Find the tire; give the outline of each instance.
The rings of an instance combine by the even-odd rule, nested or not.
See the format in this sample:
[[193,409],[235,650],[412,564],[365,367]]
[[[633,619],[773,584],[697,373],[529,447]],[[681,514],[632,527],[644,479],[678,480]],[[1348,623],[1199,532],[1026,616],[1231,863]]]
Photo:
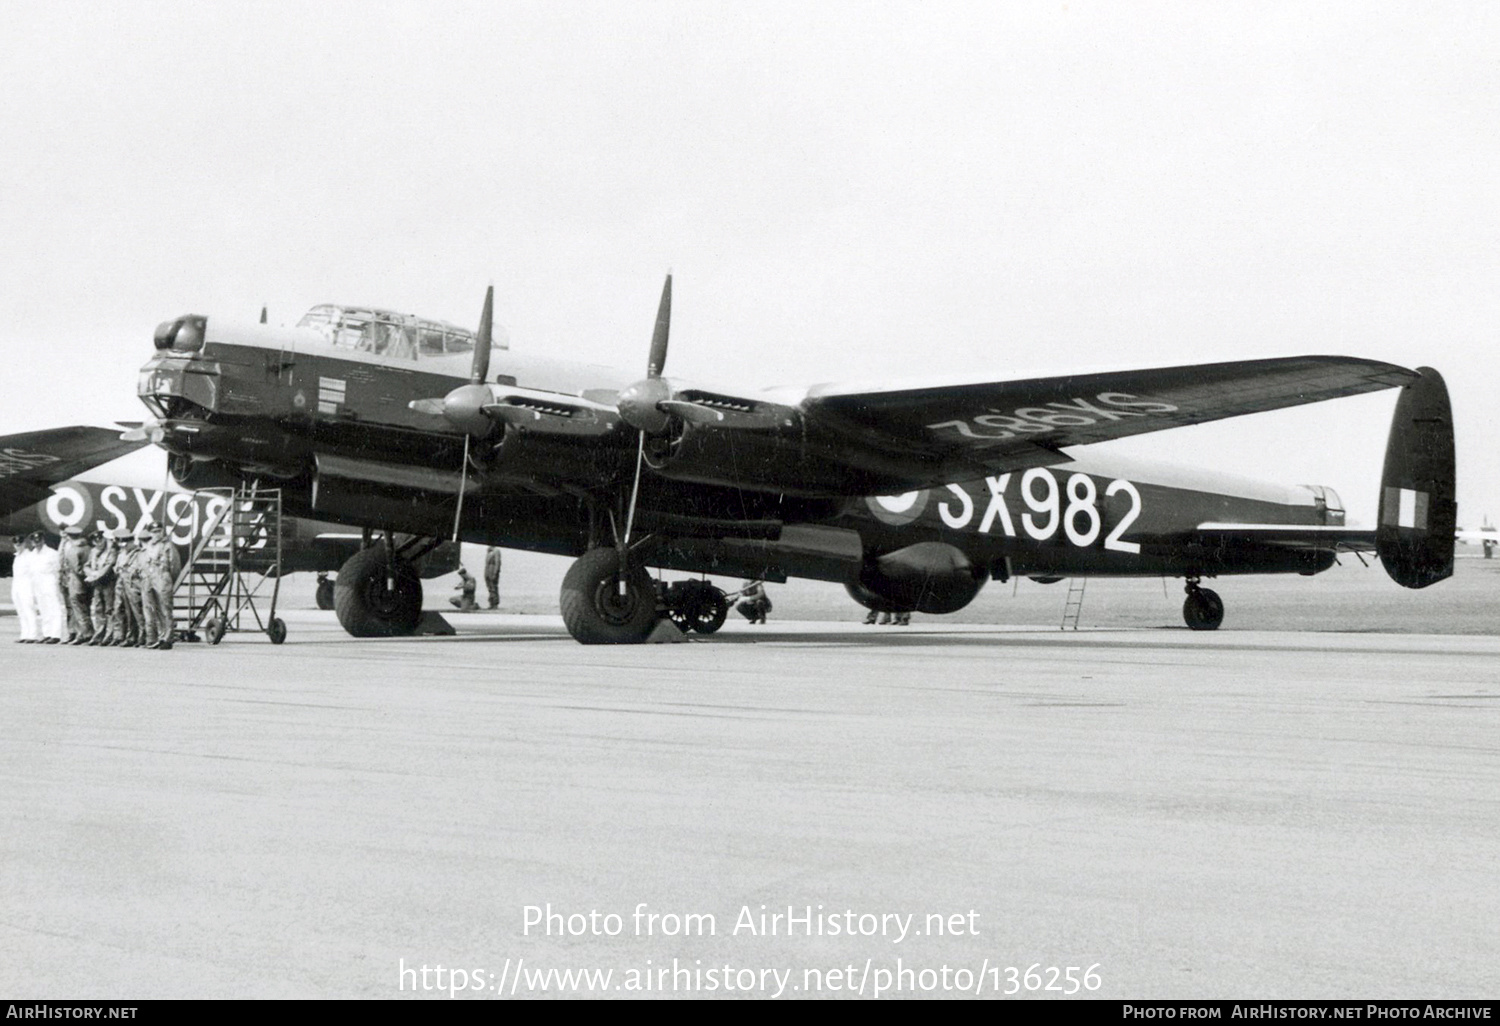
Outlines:
[[327,611],[335,609],[335,583],[326,579],[318,582],[315,595],[316,604],[318,609]]
[[724,592],[706,581],[690,581],[675,582],[666,588],[663,601],[667,608],[667,616],[682,632],[695,631],[702,634],[710,634],[722,627],[729,611],[729,604]]
[[725,622],[729,609],[728,602],[724,592],[716,587],[711,586],[703,589],[697,607],[689,618],[689,625],[695,632],[706,635],[716,632]]
[[561,614],[569,633],[581,644],[630,644],[643,642],[658,622],[655,585],[643,567],[631,568],[625,575],[623,595],[619,589],[619,555],[616,549],[602,547],[589,550],[572,564],[564,577],[560,598]]
[[286,640],[287,630],[285,624],[280,618],[273,618],[268,625],[267,632],[269,639],[273,645],[280,645]]
[[206,621],[204,637],[210,645],[217,645],[223,640],[227,625],[225,620],[217,618]]
[[371,547],[354,554],[341,568],[334,586],[334,607],[339,623],[354,637],[386,637],[411,635],[421,620],[422,585],[413,567],[401,561],[395,566],[394,587],[387,588],[387,561],[383,547]]
[[1216,630],[1222,622],[1224,615],[1224,605],[1217,593],[1208,589],[1199,589],[1190,593],[1184,602],[1183,611],[1184,620],[1191,630],[1200,631]]

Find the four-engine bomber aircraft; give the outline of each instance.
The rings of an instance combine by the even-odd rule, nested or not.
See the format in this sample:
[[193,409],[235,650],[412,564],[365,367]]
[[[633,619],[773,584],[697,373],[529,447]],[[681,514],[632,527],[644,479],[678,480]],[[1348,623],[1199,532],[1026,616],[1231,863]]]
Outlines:
[[[1186,579],[1185,620],[1195,630],[1218,627],[1224,606],[1202,579],[1244,573],[1316,573],[1331,566],[1339,550],[1375,550],[1394,581],[1423,588],[1451,574],[1455,523],[1453,437],[1447,390],[1438,372],[1348,357],[1309,356],[910,388],[825,385],[754,392],[709,390],[664,377],[672,299],[670,275],[663,289],[645,377],[504,351],[491,367],[492,287],[476,335],[434,322],[367,309],[319,307],[292,330],[187,315],[160,325],[137,391],[154,416],[145,433],[173,454],[187,481],[274,480],[294,512],[368,527],[379,541],[351,557],[338,575],[336,606],[342,625],[359,637],[409,633],[420,618],[421,588],[410,560],[445,537],[575,556],[562,586],[561,611],[570,634],[583,643],[642,642],[663,616],[706,633],[724,617],[725,595],[704,580],[657,587],[647,567],[778,581],[793,576],[840,582],[869,609],[943,614],[963,608],[989,579],[1169,575]],[[1184,471],[1109,463],[1074,452],[1090,443],[1393,387],[1403,389],[1390,432],[1376,529],[1349,529],[1337,494],[1326,487],[1274,487]],[[429,539],[401,545],[396,532]]]

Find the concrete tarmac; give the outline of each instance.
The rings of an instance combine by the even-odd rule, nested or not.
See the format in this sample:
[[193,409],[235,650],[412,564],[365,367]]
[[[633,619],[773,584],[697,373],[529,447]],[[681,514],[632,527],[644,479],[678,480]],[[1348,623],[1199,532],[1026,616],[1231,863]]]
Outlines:
[[552,970],[610,970],[591,985],[607,996],[842,996],[884,988],[938,997],[961,985],[986,996],[1087,978],[1102,998],[1493,998],[1500,989],[1500,637],[1019,628],[732,622],[711,639],[673,646],[581,647],[553,616],[455,616],[459,637],[354,641],[326,613],[290,612],[285,646],[253,634],[161,652],[14,645],[16,619],[0,619],[0,993],[17,998],[326,997],[484,997],[589,991],[534,975]]

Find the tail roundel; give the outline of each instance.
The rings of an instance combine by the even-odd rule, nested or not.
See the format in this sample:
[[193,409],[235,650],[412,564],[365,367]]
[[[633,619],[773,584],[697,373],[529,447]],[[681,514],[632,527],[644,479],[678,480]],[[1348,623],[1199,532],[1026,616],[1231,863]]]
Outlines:
[[1451,407],[1445,383],[1437,371],[1426,367],[1416,370],[1420,377],[1403,388],[1392,420],[1383,470],[1376,538],[1377,553],[1390,578],[1406,588],[1424,588],[1452,575],[1456,521],[1454,437]]

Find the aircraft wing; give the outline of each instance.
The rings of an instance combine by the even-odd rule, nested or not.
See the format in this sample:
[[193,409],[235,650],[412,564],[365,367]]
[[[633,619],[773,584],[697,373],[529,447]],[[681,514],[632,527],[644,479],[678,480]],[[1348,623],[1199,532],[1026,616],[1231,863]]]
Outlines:
[[1339,356],[1307,356],[1182,366],[898,390],[849,391],[835,385],[810,389],[804,405],[808,412],[836,416],[889,434],[921,439],[934,449],[992,447],[1017,439],[1054,447],[1086,444],[1400,386],[1416,378],[1415,372],[1382,362]]
[[1417,378],[1416,372],[1387,363],[1343,356],[1302,356],[988,382],[884,389],[834,385],[814,386],[799,399],[800,431],[807,443],[832,461],[865,473],[850,475],[845,481],[858,487],[902,491],[980,475],[1069,462],[1064,448],[1401,386]]
[[0,515],[6,515],[47,498],[53,485],[69,479],[91,468],[115,459],[143,446],[145,442],[121,441],[119,430],[82,426],[67,427],[0,436]]

